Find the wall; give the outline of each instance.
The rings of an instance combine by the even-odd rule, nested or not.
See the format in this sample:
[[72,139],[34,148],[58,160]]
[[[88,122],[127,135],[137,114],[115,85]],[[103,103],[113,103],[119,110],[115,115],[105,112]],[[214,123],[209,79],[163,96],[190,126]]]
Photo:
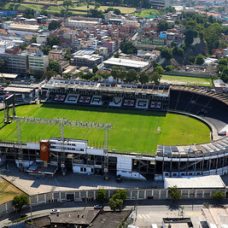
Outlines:
[[[69,191],[55,192],[51,192],[35,195],[30,196],[31,203],[33,207],[43,204],[49,204],[53,202],[63,202],[67,201],[68,196],[70,198],[73,196],[74,201],[92,201],[96,199],[96,195],[97,189],[93,190],[83,190]],[[170,199],[167,189],[127,189],[127,200],[143,200],[147,199],[160,200],[165,200]],[[223,189],[180,189],[181,193],[182,199],[211,199],[213,192],[220,191],[224,192],[228,198],[228,188]],[[7,214],[14,211],[11,200],[8,202],[0,205],[0,216]],[[108,197],[110,197],[114,193],[116,189],[107,189]]]

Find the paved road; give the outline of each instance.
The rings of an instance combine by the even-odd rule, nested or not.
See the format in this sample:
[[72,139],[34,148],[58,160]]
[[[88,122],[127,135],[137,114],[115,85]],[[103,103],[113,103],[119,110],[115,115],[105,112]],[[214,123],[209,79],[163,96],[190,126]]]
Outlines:
[[[149,227],[152,220],[154,223],[161,224],[162,218],[165,217],[175,217],[186,216],[191,217],[194,224],[198,226],[199,220],[202,216],[201,209],[204,206],[205,202],[204,200],[197,200],[193,201],[189,200],[181,200],[178,205],[171,202],[167,200],[144,200],[140,201],[127,201],[125,208],[127,210],[135,209],[134,213],[132,213],[132,219],[135,220],[135,224],[141,227],[144,223],[143,227]],[[37,206],[35,207],[29,208],[21,212],[21,214],[25,214],[30,217],[31,216],[35,217],[40,216],[44,216],[50,214],[51,209],[56,208],[60,209],[61,212],[65,212],[75,210],[87,208],[89,209],[93,209],[94,202],[87,203],[83,202],[66,202],[62,203],[55,203]],[[20,217],[20,215],[15,213],[4,217],[0,217],[0,228],[14,221]],[[223,205],[228,207],[228,200],[224,200]],[[104,209],[109,210],[110,208],[106,205]],[[183,215],[180,213],[183,208]],[[211,201],[207,203],[213,204],[213,202]],[[194,201],[194,205],[192,204]]]

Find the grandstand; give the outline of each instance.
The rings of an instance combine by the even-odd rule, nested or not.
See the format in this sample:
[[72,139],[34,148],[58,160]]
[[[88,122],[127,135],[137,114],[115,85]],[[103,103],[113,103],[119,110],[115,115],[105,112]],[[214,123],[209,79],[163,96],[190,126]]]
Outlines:
[[43,102],[72,104],[79,105],[102,106],[108,107],[131,108],[142,109],[146,110],[167,111],[169,103],[169,86],[165,85],[155,86],[157,85],[146,85],[148,86],[139,85],[123,84],[115,86],[108,84],[103,83],[87,82],[75,80],[68,80],[52,79],[42,87],[41,95]]
[[[66,104],[64,105],[100,107],[125,109],[130,110],[134,109],[150,111],[159,111],[163,113],[170,112],[186,114],[205,122],[211,129],[213,138],[210,143],[197,144],[180,146],[157,145],[156,156],[152,156],[133,153],[123,154],[111,151],[107,154],[105,149],[97,148],[90,146],[87,140],[79,140],[68,138],[52,138],[45,141],[45,146],[41,146],[43,142],[39,143],[18,143],[0,142],[0,148],[2,161],[7,161],[7,159],[14,159],[18,167],[23,169],[31,175],[53,175],[60,167],[64,173],[69,171],[74,173],[95,174],[104,174],[105,166],[109,172],[123,177],[137,179],[144,179],[148,178],[161,179],[165,177],[190,176],[218,174],[220,175],[228,173],[228,139],[225,132],[223,136],[219,136],[219,132],[227,126],[228,122],[228,96],[223,94],[216,93],[209,89],[177,86],[170,87],[166,85],[137,85],[121,84],[113,85],[102,83],[89,82],[74,80],[65,80],[53,78],[43,85],[39,92],[39,98],[43,103]],[[108,168],[104,165],[108,158]],[[157,131],[160,132],[159,126]],[[41,151],[44,150],[45,154]]]

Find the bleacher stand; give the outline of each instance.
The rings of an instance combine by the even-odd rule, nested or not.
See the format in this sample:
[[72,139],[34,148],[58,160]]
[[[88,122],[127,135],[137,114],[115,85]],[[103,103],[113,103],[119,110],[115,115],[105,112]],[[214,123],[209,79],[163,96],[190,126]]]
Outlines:
[[91,96],[85,95],[81,95],[79,98],[78,103],[81,104],[86,104],[84,105],[89,104],[90,104],[91,98]]
[[94,95],[91,100],[90,104],[92,105],[101,106],[103,105],[102,98],[102,96]]
[[109,101],[109,106],[112,107],[121,107],[122,106],[123,98],[121,97],[113,97],[112,101],[110,103]]
[[77,104],[78,98],[79,98],[79,94],[68,94],[65,100],[65,103],[70,104]]
[[66,95],[64,94],[55,94],[54,98],[52,99],[56,102],[58,102],[63,103],[65,100]]
[[149,104],[149,100],[147,99],[137,99],[136,102],[136,108],[141,109],[148,109]]
[[123,107],[135,107],[135,99],[124,99],[123,103]]
[[48,97],[47,102],[64,103],[82,105],[90,105],[94,106],[134,108],[147,110],[152,108],[150,108],[151,101],[157,102],[154,109],[158,111],[167,111],[169,103],[169,87],[161,85],[160,86],[154,85],[120,84],[114,85],[103,83],[90,82],[77,80],[68,80],[51,78],[46,84],[42,86],[42,90],[48,91],[47,94]]
[[[200,90],[189,90],[181,88],[180,89],[176,88],[177,89],[171,89],[170,92],[170,109],[184,112],[202,116],[214,119],[219,120],[225,123],[228,123],[228,106],[225,102],[226,102],[224,97],[222,95],[218,95],[214,93]],[[227,97],[227,101],[228,103],[228,99]]]

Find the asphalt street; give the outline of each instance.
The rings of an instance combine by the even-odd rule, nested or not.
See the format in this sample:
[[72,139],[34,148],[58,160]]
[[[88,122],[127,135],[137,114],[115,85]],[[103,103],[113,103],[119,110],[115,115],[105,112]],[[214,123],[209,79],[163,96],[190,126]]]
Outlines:
[[[184,214],[189,216],[193,216],[195,220],[195,225],[200,222],[196,219],[201,217],[201,211],[202,207],[206,204],[214,205],[214,201],[196,200],[179,200],[178,204],[168,200],[143,200],[139,201],[126,201],[124,210],[134,210],[134,213],[132,215],[132,219],[135,220],[135,224],[141,226],[142,223],[147,227],[153,221],[159,224],[164,217],[176,217],[180,216],[180,211],[183,210]],[[93,206],[97,203],[91,202],[64,202],[62,203],[56,203],[41,205],[35,207],[29,208],[24,209],[20,214],[10,214],[0,218],[0,227],[4,226],[11,223],[17,219],[22,215],[26,215],[29,217],[37,217],[42,216],[49,215],[52,208],[58,208],[61,212],[65,212],[75,210],[81,210],[85,208],[89,209],[93,209]],[[222,203],[223,206],[228,206],[228,200],[224,200]],[[107,205],[104,208],[104,210],[111,210]]]

